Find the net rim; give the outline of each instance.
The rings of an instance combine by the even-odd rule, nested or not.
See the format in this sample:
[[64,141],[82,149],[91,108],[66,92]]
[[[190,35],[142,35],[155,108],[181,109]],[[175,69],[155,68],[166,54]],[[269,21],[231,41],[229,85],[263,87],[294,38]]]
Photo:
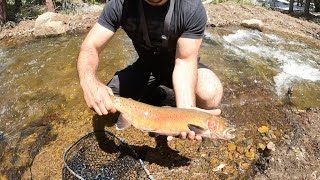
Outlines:
[[150,180],[154,180],[153,176],[150,173],[146,167],[144,162],[139,158],[138,159],[138,154],[133,150],[135,149],[130,148],[130,147],[127,142],[123,139],[118,137],[111,132],[110,131],[102,130],[98,130],[91,132],[83,136],[75,142],[70,145],[66,150],[63,155],[64,167],[73,175],[79,179],[84,180],[85,180],[84,178],[80,176],[71,169],[68,165],[67,161],[67,157],[71,149],[75,146],[81,141],[86,138],[93,135],[93,134],[100,133],[104,133],[111,136],[111,137],[115,138],[128,147],[134,154],[137,158],[142,168],[143,168],[147,175]]

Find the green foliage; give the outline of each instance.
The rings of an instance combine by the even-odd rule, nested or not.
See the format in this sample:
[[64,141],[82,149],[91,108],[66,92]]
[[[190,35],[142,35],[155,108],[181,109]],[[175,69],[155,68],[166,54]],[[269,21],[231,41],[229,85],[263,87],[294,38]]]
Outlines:
[[27,4],[23,4],[20,12],[16,12],[15,5],[13,4],[8,4],[8,8],[7,10],[8,16],[8,20],[17,22],[28,19],[34,19],[45,12],[46,12],[46,6],[44,5],[37,5]]

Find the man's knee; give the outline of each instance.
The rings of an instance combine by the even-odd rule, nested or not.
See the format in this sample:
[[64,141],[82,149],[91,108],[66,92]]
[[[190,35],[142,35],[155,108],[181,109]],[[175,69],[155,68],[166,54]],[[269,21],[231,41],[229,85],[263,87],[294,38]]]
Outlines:
[[211,70],[205,68],[201,68],[199,69],[198,70],[198,81],[196,89],[197,102],[197,106],[204,109],[211,109],[216,108],[219,104],[222,98],[223,94],[223,88],[221,83],[219,79]]

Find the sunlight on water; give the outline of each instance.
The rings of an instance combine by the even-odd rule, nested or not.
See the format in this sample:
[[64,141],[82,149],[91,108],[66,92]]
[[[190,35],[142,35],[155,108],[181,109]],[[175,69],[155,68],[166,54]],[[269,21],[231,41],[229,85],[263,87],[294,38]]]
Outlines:
[[[298,86],[301,82],[305,82],[303,86],[306,86],[303,88],[309,88],[310,93],[320,88],[320,51],[315,47],[310,47],[302,42],[296,41],[293,39],[285,39],[273,34],[265,34],[257,31],[247,30],[238,30],[232,34],[223,36],[225,43],[225,47],[244,59],[250,61],[247,63],[256,64],[263,64],[267,65],[270,71],[275,71],[276,75],[273,76],[275,91],[280,97],[284,95],[290,86],[291,87]],[[314,84],[308,85],[307,81],[312,81],[318,83],[314,88]],[[297,89],[301,89],[303,87],[297,87]],[[315,96],[315,100],[320,98]]]
[[288,90],[289,86],[290,88],[294,82],[294,81],[298,81],[302,79],[306,80],[315,81],[320,81],[320,73],[319,69],[312,68],[311,66],[302,64],[298,64],[294,62],[293,62],[289,64],[284,64],[284,65],[280,67],[284,70],[276,76],[274,78],[277,94],[281,95],[280,94]]
[[[28,44],[21,44],[14,48],[10,48],[1,50],[0,69],[0,79],[2,83],[0,85],[0,130],[5,131],[7,137],[17,137],[19,130],[29,123],[49,114],[77,114],[81,109],[86,108],[83,102],[83,96],[78,81],[76,66],[76,62],[83,36],[77,37],[67,37],[40,39]],[[121,41],[115,44],[113,49],[107,48],[101,54],[101,61],[109,61],[113,63],[106,63],[102,62],[99,68],[98,75],[102,81],[107,82],[112,75],[120,68],[125,66],[127,59],[132,56],[132,48],[130,48],[130,42],[125,41]],[[66,107],[70,107],[76,110],[65,112]],[[120,37],[116,36],[114,41],[118,41]]]

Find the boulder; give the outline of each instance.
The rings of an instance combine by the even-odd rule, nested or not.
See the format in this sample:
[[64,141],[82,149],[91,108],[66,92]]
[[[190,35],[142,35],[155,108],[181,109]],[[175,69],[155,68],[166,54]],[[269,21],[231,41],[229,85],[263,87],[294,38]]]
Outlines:
[[103,7],[96,5],[89,5],[85,3],[83,3],[82,7],[78,8],[78,9],[77,11],[81,13],[98,13],[102,11],[103,9]]
[[244,20],[241,22],[241,26],[248,28],[255,29],[253,30],[263,31],[264,24],[263,23],[261,20],[253,19],[249,19],[251,20]]
[[54,36],[66,33],[68,29],[68,26],[65,19],[67,18],[65,16],[52,12],[46,12],[38,17],[35,22],[34,31],[34,35],[35,37],[39,37]]

